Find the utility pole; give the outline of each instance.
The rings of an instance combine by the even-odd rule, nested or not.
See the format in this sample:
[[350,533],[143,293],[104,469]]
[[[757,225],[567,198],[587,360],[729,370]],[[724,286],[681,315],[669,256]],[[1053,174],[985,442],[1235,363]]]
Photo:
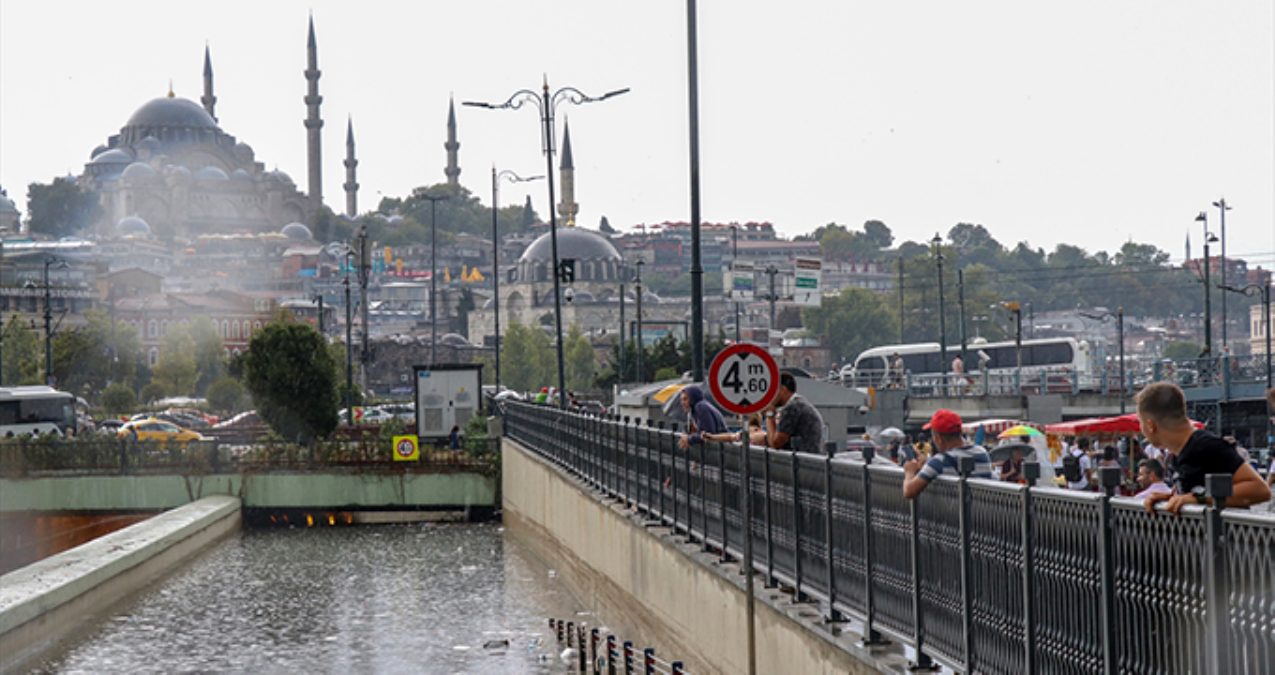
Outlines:
[[1203,263],[1205,296],[1205,311],[1204,332],[1205,344],[1203,356],[1213,357],[1212,346],[1211,299],[1210,256],[1209,246],[1211,238],[1207,225],[1207,212],[1201,211],[1194,220],[1202,223],[1204,228],[1204,259]]
[[898,297],[899,319],[899,344],[905,344],[905,326],[904,303],[904,261],[901,256],[898,261]]
[[[436,197],[422,194],[421,198],[430,201],[430,229],[431,233],[430,246],[431,253],[430,298],[430,315],[431,337],[430,364],[437,364],[437,345],[436,284],[437,271],[436,260],[436,203],[448,197]],[[552,211],[552,200],[550,206]]]
[[[732,278],[730,291],[733,295],[734,275],[734,271],[738,258],[738,225],[731,225],[732,237]],[[734,317],[735,339],[736,343],[742,342],[740,314],[740,303],[737,298],[734,303]]]
[[[1220,211],[1220,243],[1221,247],[1220,262],[1221,266],[1219,286],[1224,287],[1228,286],[1227,273],[1226,250],[1226,212],[1232,209],[1223,197],[1211,204]],[[1221,330],[1222,352],[1223,356],[1229,354],[1228,347],[1228,328],[1227,293],[1223,292],[1221,296]]]
[[937,232],[931,243],[934,244],[938,278],[939,304],[940,342],[940,356],[942,372],[947,373],[950,365],[947,359],[944,289],[943,276],[943,256],[941,246],[943,241]]
[[962,363],[967,365],[967,339],[966,324],[965,307],[964,284],[963,269],[957,269],[958,281],[959,330],[961,343],[960,348],[960,356]]
[[704,382],[703,285],[703,269],[701,259],[700,186],[697,53],[697,14],[695,0],[687,0],[689,130],[690,154],[691,258],[691,340],[692,382]]
[[773,265],[768,265],[766,272],[769,276],[769,323],[767,341],[767,346],[769,349],[770,339],[769,333],[774,332],[776,325],[776,296],[775,277],[779,270]]
[[636,310],[637,314],[636,325],[636,365],[637,369],[636,378],[636,382],[644,382],[644,377],[643,362],[644,352],[642,322],[642,299],[643,291],[641,281],[641,269],[644,261],[639,259],[636,263],[635,289],[636,291]]
[[350,259],[352,254],[347,248],[345,256],[345,273],[343,282],[345,303],[346,345],[346,381],[345,404],[347,415],[347,425],[353,426],[353,400],[352,396],[353,390],[352,365],[352,313],[350,276]]
[[370,358],[370,335],[368,289],[370,270],[370,254],[367,244],[367,226],[362,225],[359,232],[359,259],[360,263],[359,276],[362,323],[361,371],[361,385],[363,389],[367,388],[368,369]]
[[45,385],[54,386],[52,350],[52,326],[51,293],[49,269],[54,260],[51,256],[44,260],[43,274],[44,294],[44,311],[43,316],[45,336]]

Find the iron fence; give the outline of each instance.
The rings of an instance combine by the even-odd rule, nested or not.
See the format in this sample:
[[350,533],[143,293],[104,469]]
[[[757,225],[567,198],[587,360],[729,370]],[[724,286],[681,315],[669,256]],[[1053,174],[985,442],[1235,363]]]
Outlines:
[[[752,536],[755,568],[768,585],[788,585],[798,601],[816,602],[828,622],[853,617],[863,622],[865,644],[893,639],[912,645],[921,668],[937,663],[966,672],[1007,673],[1224,672],[1275,673],[1275,517],[1262,513],[1190,505],[1179,517],[1147,513],[1140,502],[1100,494],[1021,486],[967,477],[939,477],[914,501],[902,497],[903,472],[896,467],[755,447],[747,449],[714,443],[679,448],[677,429],[610,416],[588,416],[547,407],[510,403],[505,410],[505,434],[607,495],[633,507],[651,523],[666,525],[726,559],[742,557],[744,536]],[[1229,479],[1209,482],[1216,499],[1228,495]],[[742,486],[742,461],[750,461],[751,485]],[[744,499],[751,499],[752,523],[743,523]],[[1104,484],[1113,488],[1118,477],[1108,472]]]

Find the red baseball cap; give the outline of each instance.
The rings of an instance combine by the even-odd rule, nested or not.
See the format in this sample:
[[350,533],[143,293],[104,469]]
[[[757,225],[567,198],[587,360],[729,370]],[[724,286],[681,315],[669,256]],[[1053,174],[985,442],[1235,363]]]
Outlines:
[[928,423],[924,425],[923,430],[932,430],[941,434],[956,434],[962,432],[962,418],[956,413],[947,409],[938,409],[933,415]]

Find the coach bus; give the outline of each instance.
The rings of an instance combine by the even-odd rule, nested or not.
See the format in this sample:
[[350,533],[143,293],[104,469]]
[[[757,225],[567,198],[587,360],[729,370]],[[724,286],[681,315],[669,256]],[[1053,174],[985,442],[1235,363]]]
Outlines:
[[[900,376],[890,372],[889,363],[896,353],[902,359],[904,374],[911,376],[937,376],[951,371],[951,360],[961,352],[959,346],[949,346],[947,350],[948,363],[942,363],[940,344],[935,342],[884,346],[872,348],[863,352],[841,371],[842,382],[847,386],[885,388],[897,383]],[[1093,360],[1089,343],[1071,338],[1052,338],[1021,341],[1022,375],[1033,377],[1043,373],[1066,373],[1080,378],[1081,388],[1092,385]],[[977,342],[967,345],[965,371],[970,374],[981,373],[980,363],[985,362],[990,374],[1013,374],[1018,367],[1018,347],[1014,341],[999,342]]]
[[0,387],[0,438],[42,434],[73,435],[76,430],[77,419],[74,395],[46,386],[19,386],[15,387]]

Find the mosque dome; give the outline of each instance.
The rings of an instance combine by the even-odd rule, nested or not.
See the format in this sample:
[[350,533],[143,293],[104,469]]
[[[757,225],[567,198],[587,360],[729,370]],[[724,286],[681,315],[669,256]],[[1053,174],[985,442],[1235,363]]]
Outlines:
[[250,182],[252,179],[251,175],[244,169],[237,169],[230,174],[231,179],[238,181]]
[[276,169],[265,174],[269,177],[287,184],[294,184],[292,179],[288,174],[278,169]]
[[14,202],[4,193],[0,191],[0,214],[13,214],[18,212]]
[[230,180],[225,171],[215,166],[210,165],[202,168],[195,172],[195,177],[200,180],[217,181],[225,181]]
[[[620,261],[621,257],[617,250],[611,242],[600,234],[577,227],[561,227],[557,231],[558,259]],[[552,245],[550,233],[545,233],[532,242],[520,257],[519,262],[552,262]]]
[[290,239],[297,240],[312,240],[313,238],[310,228],[304,224],[299,222],[293,222],[284,226],[281,230],[281,234]]
[[95,158],[102,153],[108,150],[107,146],[100,144],[94,148],[95,149],[91,152],[90,159]]
[[151,228],[145,220],[137,216],[128,216],[118,221],[115,230],[116,235],[121,237],[135,235],[147,235],[151,233]]
[[452,347],[469,347],[473,345],[464,337],[456,333],[446,333],[438,338],[439,344]]
[[138,153],[145,152],[152,154],[156,154],[160,151],[161,143],[153,136],[148,135],[134,146],[134,148]]
[[136,161],[129,164],[124,170],[121,177],[127,180],[144,181],[156,178],[158,175],[154,168],[144,162]]
[[181,128],[216,129],[216,123],[203,107],[188,99],[175,97],[159,97],[148,102],[135,111],[126,124],[126,128]]
[[90,164],[95,166],[114,165],[124,165],[131,164],[134,160],[133,156],[127,152],[118,148],[105,151],[97,155],[91,160]]

